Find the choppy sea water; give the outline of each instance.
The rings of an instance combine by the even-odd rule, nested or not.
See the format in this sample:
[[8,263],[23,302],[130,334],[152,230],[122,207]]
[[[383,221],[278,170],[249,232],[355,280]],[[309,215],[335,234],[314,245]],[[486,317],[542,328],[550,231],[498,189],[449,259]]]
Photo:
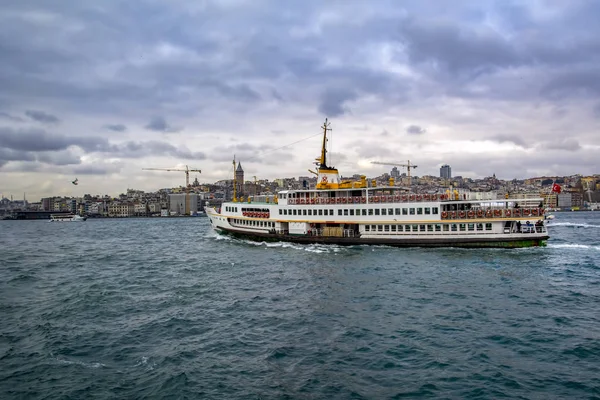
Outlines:
[[523,399],[600,399],[600,213],[557,213],[548,247],[512,250],[486,249],[401,249],[363,246],[347,247],[255,243],[222,237],[212,231],[206,218],[170,219],[111,219],[59,224],[42,221],[0,221],[0,399],[162,398],[255,399],[396,399],[400,398]]

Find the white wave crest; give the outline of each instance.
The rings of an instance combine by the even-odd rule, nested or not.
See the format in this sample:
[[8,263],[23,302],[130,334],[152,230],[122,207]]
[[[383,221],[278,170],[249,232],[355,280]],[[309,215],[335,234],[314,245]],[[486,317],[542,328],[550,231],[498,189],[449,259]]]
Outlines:
[[600,228],[600,225],[596,225],[587,223],[583,223],[563,222],[553,222],[555,221],[548,223],[547,225],[551,227],[563,226],[572,227],[595,228]]
[[576,249],[596,250],[600,250],[600,246],[589,245],[579,244],[548,244],[547,247],[551,248],[555,248]]
[[149,359],[148,357],[144,356],[143,356],[138,363],[135,364],[134,367],[144,367],[145,371],[149,371],[153,370],[156,365],[155,361],[150,364],[148,363]]
[[286,248],[314,253],[336,253],[341,251],[345,248],[337,245],[311,244],[299,244],[288,242],[280,241],[282,242],[258,242],[246,241],[244,240],[245,243],[252,244],[258,246],[264,246],[267,248]]
[[55,358],[57,359],[55,359],[58,364],[67,365],[77,365],[82,366],[88,368],[99,368],[106,367],[106,365],[102,363],[97,362],[85,363],[87,362],[78,361],[74,361]]

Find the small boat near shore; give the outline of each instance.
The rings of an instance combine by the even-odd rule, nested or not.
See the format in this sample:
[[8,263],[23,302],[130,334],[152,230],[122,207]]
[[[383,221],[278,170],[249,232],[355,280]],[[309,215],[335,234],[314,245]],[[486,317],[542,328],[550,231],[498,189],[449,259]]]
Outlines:
[[336,168],[328,165],[326,155],[327,132],[330,128],[326,120],[323,126],[323,142],[320,156],[317,160],[317,183],[314,189],[283,190],[274,195],[253,196],[245,199],[236,197],[235,190],[232,201],[225,202],[218,208],[206,206],[206,211],[212,226],[217,232],[241,238],[260,241],[284,241],[308,244],[365,245],[387,245],[401,247],[489,247],[512,248],[544,246],[549,236],[544,217],[543,198],[513,199],[482,198],[481,193],[460,193],[456,190],[442,189],[435,193],[416,193],[409,189],[396,186],[392,177],[388,186],[380,186],[373,181],[368,182],[364,175],[359,181],[342,180]]
[[78,215],[76,214],[51,214],[49,222],[82,222],[87,220],[87,217]]

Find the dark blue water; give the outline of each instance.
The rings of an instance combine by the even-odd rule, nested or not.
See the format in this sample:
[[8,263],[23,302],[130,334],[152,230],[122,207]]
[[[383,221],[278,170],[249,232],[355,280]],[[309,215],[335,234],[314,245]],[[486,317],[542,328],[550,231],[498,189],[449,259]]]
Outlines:
[[205,218],[171,219],[115,219],[59,224],[42,221],[0,221],[0,399],[76,399],[99,398],[320,399],[473,398],[571,399],[600,398],[600,213],[558,213],[548,247],[516,250],[400,249],[381,247],[341,247],[259,244],[215,236]]

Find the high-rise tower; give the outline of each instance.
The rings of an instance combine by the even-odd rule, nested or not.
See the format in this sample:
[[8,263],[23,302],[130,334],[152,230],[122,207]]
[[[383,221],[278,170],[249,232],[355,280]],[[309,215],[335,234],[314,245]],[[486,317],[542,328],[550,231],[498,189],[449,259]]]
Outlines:
[[452,177],[451,172],[451,168],[449,165],[445,164],[441,166],[440,171],[440,177],[445,179],[449,179]]

